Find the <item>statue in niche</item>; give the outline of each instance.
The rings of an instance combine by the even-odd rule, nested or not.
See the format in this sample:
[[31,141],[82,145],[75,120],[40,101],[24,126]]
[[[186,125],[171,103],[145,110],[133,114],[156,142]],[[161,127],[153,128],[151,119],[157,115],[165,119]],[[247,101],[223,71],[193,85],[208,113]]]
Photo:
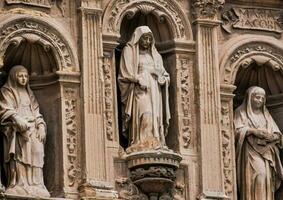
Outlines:
[[121,97],[123,117],[123,134],[127,136],[129,140],[129,146],[127,150],[128,153],[145,150],[166,149],[165,138],[169,124],[170,115],[169,104],[169,97],[168,90],[170,79],[169,75],[164,68],[162,58],[156,49],[153,34],[148,26],[141,26],[136,28],[130,40],[126,45],[123,50],[120,65],[120,69],[118,77],[119,86],[121,93]]
[[7,186],[6,193],[13,195],[49,197],[50,195],[45,186],[43,180],[44,149],[44,145],[46,136],[46,125],[41,114],[39,112],[39,105],[29,85],[28,71],[25,67],[18,65],[11,68],[7,81],[1,89],[0,96],[0,115],[1,131],[4,135],[4,169],[7,180]]
[[234,119],[236,146],[237,179],[238,188],[241,200],[274,200],[275,191],[279,188],[281,180],[283,179],[283,170],[280,159],[279,152],[279,148],[282,148],[282,135],[270,114],[265,105],[266,98],[264,89],[254,86],[248,89],[246,96],[243,102],[235,111]]

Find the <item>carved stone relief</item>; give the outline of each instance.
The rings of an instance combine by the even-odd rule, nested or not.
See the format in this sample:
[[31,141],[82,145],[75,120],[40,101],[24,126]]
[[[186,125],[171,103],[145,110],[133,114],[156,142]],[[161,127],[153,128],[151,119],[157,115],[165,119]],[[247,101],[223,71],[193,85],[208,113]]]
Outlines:
[[191,135],[192,117],[191,115],[192,111],[190,108],[190,102],[192,102],[190,91],[190,87],[189,85],[191,76],[190,75],[190,69],[188,68],[192,67],[193,61],[188,58],[182,58],[178,59],[180,70],[180,71],[181,101],[181,108],[182,116],[180,122],[181,120],[181,129],[182,133],[183,145],[184,148],[188,148],[191,142],[192,137]]
[[66,4],[66,0],[51,0],[52,4],[52,5],[56,5],[60,11],[62,16],[64,17],[65,16]]
[[130,18],[132,17],[139,11],[145,14],[152,13],[159,18],[161,22],[166,19],[170,19],[169,22],[174,29],[174,36],[177,38],[186,38],[188,33],[191,29],[178,4],[173,1],[169,0],[154,0],[150,1],[140,0],[115,0],[110,6],[106,12],[104,21],[106,32],[113,33],[119,33],[120,24],[122,20],[121,18],[125,15]]
[[67,131],[67,142],[66,140],[67,149],[68,165],[67,169],[68,169],[67,173],[69,181],[69,186],[71,187],[75,186],[75,184],[77,180],[79,174],[78,159],[77,154],[78,156],[78,145],[79,129],[78,127],[76,114],[77,112],[77,105],[78,103],[76,97],[76,93],[75,89],[70,88],[66,88],[65,91],[65,120]]
[[52,3],[51,5],[52,0],[5,0],[6,4],[11,5],[15,4],[19,4],[28,5],[41,7],[46,8],[51,8]]
[[232,143],[231,127],[229,107],[230,106],[228,101],[222,101],[221,112],[221,124],[222,144],[222,149],[223,159],[224,167],[223,165],[224,180],[225,194],[230,198],[233,193],[233,183],[234,185],[233,176],[234,171],[233,169],[233,165],[232,158],[233,160],[232,151],[232,146],[231,141]]
[[210,1],[204,0],[195,0],[192,5],[193,5],[194,10],[194,14],[196,18],[203,19],[215,19],[216,16],[219,9],[220,8],[221,8],[225,1],[226,0],[208,0]]
[[32,34],[37,35],[50,43],[52,45],[48,45],[48,48],[52,48],[53,51],[60,62],[58,63],[59,67],[58,71],[59,70],[66,71],[74,71],[75,65],[74,58],[68,45],[62,38],[58,32],[50,27],[49,27],[42,23],[28,19],[22,18],[6,24],[2,28],[0,34],[0,45],[1,43],[0,52],[0,65],[3,65],[3,60],[4,54],[7,48],[11,43],[16,43],[14,38],[24,34]]
[[141,193],[137,187],[137,186],[134,185],[130,179],[126,178],[120,178],[116,179],[116,184],[118,192],[119,198],[119,199],[126,200],[148,200],[148,198],[145,194]]
[[113,128],[114,124],[114,117],[113,98],[113,91],[112,78],[111,59],[112,58],[111,55],[105,54],[103,58],[103,73],[104,79],[103,77],[104,85],[104,99],[105,109],[104,113],[106,120],[105,118],[106,127],[106,131],[107,139],[112,141],[114,138],[114,132]]
[[252,8],[238,7],[234,7],[222,13],[222,19],[224,23],[222,24],[222,28],[229,33],[232,33],[234,28],[235,29],[257,30],[264,31],[273,32],[278,34],[282,34],[283,28],[282,11],[273,9],[261,8]]

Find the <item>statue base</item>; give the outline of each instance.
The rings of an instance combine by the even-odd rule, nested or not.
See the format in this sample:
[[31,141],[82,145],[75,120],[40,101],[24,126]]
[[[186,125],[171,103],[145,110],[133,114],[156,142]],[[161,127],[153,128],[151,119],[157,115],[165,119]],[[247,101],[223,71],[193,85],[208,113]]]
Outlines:
[[80,198],[83,199],[88,200],[86,199],[101,200],[113,200],[118,199],[118,196],[117,191],[115,191],[113,186],[110,183],[106,182],[90,180],[90,181],[87,182],[83,184],[79,187]]
[[148,151],[135,152],[128,154],[126,158],[130,172],[130,179],[143,193],[148,195],[149,199],[156,199],[160,198],[164,194],[170,193],[173,188],[176,177],[176,172],[182,159],[180,155],[173,152],[169,150],[152,150]]

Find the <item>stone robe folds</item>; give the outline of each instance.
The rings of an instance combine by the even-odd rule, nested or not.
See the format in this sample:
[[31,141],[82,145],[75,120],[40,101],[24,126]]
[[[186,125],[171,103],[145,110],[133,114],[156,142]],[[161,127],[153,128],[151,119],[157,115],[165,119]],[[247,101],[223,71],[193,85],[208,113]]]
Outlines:
[[[31,195],[35,194],[39,196],[44,196],[48,198],[49,194],[44,185],[43,180],[43,172],[42,172],[44,161],[44,144],[38,140],[37,135],[38,127],[41,123],[45,128],[46,126],[42,116],[39,112],[39,105],[28,83],[26,86],[27,98],[22,98],[18,91],[18,85],[16,77],[17,72],[23,70],[24,66],[15,66],[10,71],[8,79],[4,86],[1,88],[0,97],[0,114],[1,132],[4,133],[4,154],[5,170],[8,182],[7,192],[12,194],[27,195]],[[20,117],[28,123],[29,129],[25,132],[21,132],[12,120],[12,116],[16,116]]]
[[[164,69],[161,55],[157,51],[154,45],[154,38],[149,51],[150,53],[143,55],[140,54],[139,45],[139,40],[143,34],[151,34],[153,39],[153,35],[150,29],[146,26],[141,26],[136,29],[131,39],[124,48],[122,54],[118,79],[119,86],[121,93],[121,99],[123,107],[123,132],[129,139],[129,146],[133,149],[137,147],[136,151],[148,148],[156,148],[165,146],[165,137],[169,123],[170,116],[168,88],[170,79],[168,74]],[[159,74],[158,76],[165,79],[165,83],[162,87],[158,82],[157,77],[153,75],[153,72]],[[139,80],[143,80],[149,88],[145,91],[140,88]]]
[[264,104],[262,110],[266,123],[258,121],[252,109],[251,100],[252,95],[259,87],[252,87],[247,91],[247,96],[241,106],[238,107],[235,112],[234,119],[236,146],[237,181],[240,196],[239,200],[274,200],[275,191],[277,190],[283,177],[283,171],[279,154],[278,143],[272,142],[269,143],[263,139],[259,139],[253,135],[247,136],[247,132],[249,128],[260,129],[264,129],[273,134],[281,134],[276,124]]

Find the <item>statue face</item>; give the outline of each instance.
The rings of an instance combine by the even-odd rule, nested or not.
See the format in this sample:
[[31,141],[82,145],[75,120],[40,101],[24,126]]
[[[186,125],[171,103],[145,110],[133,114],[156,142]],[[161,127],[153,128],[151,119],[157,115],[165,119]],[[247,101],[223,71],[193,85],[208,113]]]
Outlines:
[[265,94],[259,93],[254,93],[251,98],[251,103],[253,108],[255,109],[259,109],[264,105],[265,99]]
[[17,82],[18,84],[22,86],[26,86],[28,82],[28,75],[26,71],[21,71],[17,72],[16,76]]
[[143,34],[140,39],[139,41],[139,45],[141,49],[146,50],[150,48],[152,43],[152,41],[153,39],[151,34]]

